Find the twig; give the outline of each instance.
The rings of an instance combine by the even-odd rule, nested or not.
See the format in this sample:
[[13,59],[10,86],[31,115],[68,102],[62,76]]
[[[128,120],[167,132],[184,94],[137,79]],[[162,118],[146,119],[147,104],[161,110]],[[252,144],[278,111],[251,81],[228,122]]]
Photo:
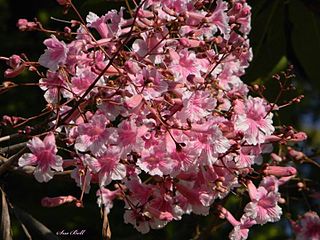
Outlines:
[[25,147],[27,143],[28,142],[25,142],[16,144],[6,147],[0,148],[0,154],[10,154],[14,152],[16,152],[21,149]]
[[0,142],[4,142],[7,141],[12,140],[21,136],[19,133],[15,133],[13,134],[1,137],[0,138]]
[[14,164],[20,157],[20,156],[26,152],[28,148],[26,147],[23,148],[16,154],[12,156],[5,162],[0,166],[0,176],[8,170],[12,164]]
[[102,232],[102,236],[104,240],[110,240],[111,238],[111,231],[109,222],[108,217],[107,211],[106,207],[103,206],[104,210],[103,208],[103,221]]

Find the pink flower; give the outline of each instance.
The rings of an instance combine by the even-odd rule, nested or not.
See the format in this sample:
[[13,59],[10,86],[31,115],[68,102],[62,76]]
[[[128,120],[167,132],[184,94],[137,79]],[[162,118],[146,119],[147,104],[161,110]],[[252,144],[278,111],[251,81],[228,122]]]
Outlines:
[[241,147],[238,153],[235,158],[235,159],[237,166],[237,167],[241,168],[250,167],[254,162],[256,155],[251,153],[252,150],[250,149],[253,147],[242,146]]
[[89,156],[91,155],[86,155],[84,160],[87,164],[90,170],[95,173],[98,173],[100,186],[105,186],[109,184],[112,180],[122,180],[126,175],[126,169],[124,164],[120,163],[120,160],[121,152],[119,148],[115,146],[109,146],[105,152],[100,156],[96,158]]
[[80,95],[86,91],[89,86],[93,83],[97,76],[97,75],[88,68],[83,68],[85,69],[79,68],[77,68],[76,71],[76,75],[71,79],[72,89],[73,93]]
[[[154,99],[160,97],[163,93],[167,91],[168,85],[161,74],[154,68],[151,69],[147,68],[143,68],[142,71],[140,69],[138,74],[130,74],[129,76],[132,81],[138,86],[137,88],[141,91],[143,95],[145,100],[149,100]],[[129,61],[128,66],[129,64],[131,65]]]
[[265,176],[267,177],[263,177],[262,181],[261,181],[259,186],[262,187],[263,187],[269,192],[278,192],[279,188],[278,188],[281,183],[275,176]]
[[[221,0],[217,0],[217,5],[214,11],[211,16],[207,17],[207,20],[208,22],[213,24],[219,29],[226,39],[230,38],[229,37],[229,35],[230,29],[228,24],[229,18],[226,12],[228,8],[228,7],[227,3]],[[215,34],[216,30],[213,30],[212,33],[211,37]]]
[[297,142],[303,141],[307,139],[307,136],[305,132],[297,132],[299,133],[294,133],[291,137],[290,141]]
[[98,17],[95,13],[91,12],[87,15],[86,20],[88,24],[87,25],[92,28],[95,28],[98,32],[102,38],[107,38],[111,39],[113,37],[117,37],[120,35],[121,31],[121,26],[124,20],[123,19],[123,8],[121,8],[119,13],[115,10],[110,11],[105,15],[101,17]]
[[235,108],[236,115],[235,116],[235,129],[244,133],[244,140],[246,140],[248,144],[256,145],[264,142],[266,136],[270,136],[274,130],[272,119],[273,114],[268,112],[270,108],[265,101],[261,98],[257,97],[254,98],[250,96],[245,102],[236,101]]
[[126,155],[132,151],[139,152],[143,150],[144,144],[142,137],[147,133],[148,129],[147,127],[143,125],[141,126],[137,126],[135,122],[136,121],[129,119],[131,120],[126,120],[121,122],[118,127],[118,143],[123,152],[122,151],[122,156],[126,158]]
[[54,35],[51,35],[51,38],[45,40],[44,43],[47,47],[49,49],[45,50],[45,53],[40,56],[39,60],[39,64],[50,69],[52,71],[56,71],[60,65],[64,65],[67,58],[68,49],[66,45],[63,41],[59,41]]
[[246,216],[252,219],[256,220],[257,224],[264,224],[268,222],[274,222],[279,221],[282,213],[282,209],[278,205],[278,201],[280,198],[280,193],[273,191],[268,191],[265,187],[261,186],[257,189],[251,181],[247,182],[249,194],[251,199],[251,202],[247,204],[244,210]]
[[44,138],[43,142],[39,137],[34,137],[27,143],[27,147],[31,150],[32,153],[26,153],[20,157],[18,163],[20,167],[31,165],[36,165],[36,168],[34,172],[34,175],[37,181],[42,182],[47,182],[52,178],[54,174],[53,170],[58,171],[63,171],[62,165],[63,161],[61,157],[56,155],[57,151],[54,134],[50,133]]
[[147,205],[142,204],[143,207],[134,207],[133,202],[128,206],[129,210],[126,211],[124,215],[125,222],[133,224],[136,229],[143,233],[149,232],[150,228],[154,229],[158,229],[163,227],[170,221],[174,220],[174,215],[179,219],[178,214],[179,216],[179,207],[174,208],[173,203],[173,198],[164,192],[161,187],[159,188],[150,190],[155,193],[153,199],[149,202],[145,204]]
[[192,184],[185,181],[179,181],[182,182],[175,185],[177,190],[183,197],[187,199],[188,203],[192,206],[192,211],[197,214],[200,214],[205,216],[208,215],[209,211],[209,207],[214,197],[207,192],[203,190],[198,188],[192,187],[191,188]]
[[127,223],[131,223],[137,230],[143,234],[147,233],[150,231],[150,227],[149,223],[150,217],[146,214],[144,214],[134,209],[133,210],[129,209],[130,210],[126,210],[124,214],[124,222]]
[[183,121],[185,121],[188,119],[192,122],[196,122],[200,120],[204,120],[204,118],[210,115],[216,106],[216,99],[212,98],[209,93],[209,92],[202,91],[188,92],[190,91],[183,93],[183,107],[181,111],[177,113],[177,117]]
[[172,197],[170,193],[166,193],[169,189],[162,186],[159,186],[159,187],[154,195],[154,197],[148,204],[146,208],[150,213],[153,217],[157,218],[162,221],[171,221],[174,219],[179,220],[177,219],[181,219],[181,214],[182,210],[175,204],[174,203],[175,199]]
[[251,228],[255,223],[256,225],[256,221],[251,219],[244,215],[243,215],[240,220],[239,224],[235,225],[233,230],[230,232],[229,236],[230,240],[244,240],[248,238],[250,226]]
[[204,165],[211,165],[215,163],[218,158],[219,154],[227,152],[231,145],[230,146],[229,140],[225,137],[223,135],[221,131],[218,126],[214,125],[212,125],[203,133],[198,135],[197,140],[200,142],[196,143],[197,148],[198,147],[202,150],[199,158]]
[[294,230],[296,233],[296,239],[299,240],[316,240],[320,239],[320,219],[317,213],[312,211],[308,211],[310,212],[306,212],[298,222],[294,228]]
[[70,98],[73,96],[70,90],[66,80],[65,81],[63,74],[62,76],[59,72],[55,72],[47,71],[47,75],[46,78],[43,78],[39,80],[39,84],[41,89],[45,91],[44,95],[45,99],[48,103],[57,103],[61,97],[61,95],[66,98]]
[[245,2],[237,1],[236,4],[234,4],[232,9],[227,13],[232,16],[232,23],[235,22],[239,24],[240,24],[240,31],[246,34],[247,34],[250,32],[251,28],[250,24],[251,22],[251,11],[250,13],[251,7]]
[[98,189],[96,195],[98,196],[97,203],[100,208],[103,205],[106,210],[107,210],[106,213],[108,214],[113,206],[113,200],[120,195],[121,195],[121,190],[119,189],[112,191],[106,188],[102,187],[100,187],[99,191]]
[[137,205],[142,205],[146,204],[151,197],[154,190],[151,186],[140,182],[142,181],[137,177],[126,182],[126,186],[127,186],[130,192],[130,195],[129,200],[133,203]]
[[150,31],[146,33],[141,33],[142,39],[136,39],[132,45],[133,50],[139,58],[149,58],[153,63],[158,64],[162,61],[163,57],[160,53],[163,53],[163,47],[165,43],[164,39],[168,31],[166,28],[163,28],[161,32],[154,33]]
[[244,240],[248,238],[249,230],[249,228],[256,224],[256,221],[251,219],[244,215],[241,217],[240,221],[236,220],[232,214],[226,209],[222,207],[221,206],[219,210],[220,212],[220,218],[224,219],[224,218],[228,220],[230,224],[234,225],[234,229],[230,232],[229,236],[230,240]]
[[138,159],[137,164],[140,168],[151,175],[157,175],[162,177],[164,175],[168,175],[172,173],[174,169],[178,166],[178,161],[170,158],[166,152],[166,149],[162,146],[157,146],[147,149],[143,149],[141,153],[141,159]]
[[88,27],[90,27],[96,29],[102,38],[112,38],[112,34],[108,28],[108,26],[106,23],[106,17],[104,16],[100,17],[94,13],[90,11],[86,18],[87,23]]
[[106,124],[110,122],[104,115],[100,114],[96,114],[90,119],[89,123],[83,123],[78,126],[78,133],[79,135],[77,139],[76,138],[75,148],[80,151],[83,152],[90,150],[94,155],[101,155],[106,149],[106,145],[108,142],[113,144],[116,140],[116,131],[112,128],[106,128]]
[[174,161],[178,163],[176,168],[172,170],[172,175],[174,175],[180,172],[181,171],[186,171],[190,170],[195,169],[198,167],[198,163],[199,149],[196,149],[192,147],[192,142],[189,142],[187,146],[184,147],[180,150],[179,148],[174,151],[170,153],[170,158]]
[[196,57],[195,53],[186,49],[184,49],[177,53],[171,49],[168,51],[170,52],[170,56],[172,60],[170,64],[169,69],[172,73],[173,74],[176,81],[180,83],[184,83],[187,81],[187,77],[192,74],[198,77],[201,77],[200,70],[202,70],[202,66],[201,65]]

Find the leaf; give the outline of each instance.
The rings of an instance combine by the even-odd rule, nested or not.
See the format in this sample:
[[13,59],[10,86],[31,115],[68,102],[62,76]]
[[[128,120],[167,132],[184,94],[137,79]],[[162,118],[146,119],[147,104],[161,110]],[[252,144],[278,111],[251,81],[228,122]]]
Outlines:
[[106,209],[104,206],[103,215],[102,213],[103,221],[102,232],[102,236],[104,240],[110,240],[111,238],[111,231],[108,218],[108,214]]
[[6,240],[12,240],[11,231],[10,215],[9,214],[8,205],[7,203],[5,194],[1,188],[0,187],[1,195],[1,202],[2,206],[1,219],[1,239]]
[[39,239],[48,240],[59,240],[59,238],[53,233],[43,224],[28,213],[22,210],[15,206],[13,206],[13,210],[18,220],[23,223],[25,227],[33,233],[34,233],[38,236],[42,238]]
[[298,0],[292,0],[290,5],[289,12],[289,16],[292,23],[291,41],[295,58],[301,66],[306,76],[316,84],[320,87],[319,81],[320,77],[319,65],[320,47],[320,22],[318,17],[311,11],[306,7],[302,1]]
[[250,35],[250,39],[253,49],[254,58],[250,66],[247,71],[246,79],[250,82],[258,78],[263,79],[269,77],[272,71],[280,61],[282,57],[286,55],[286,41],[285,24],[286,20],[285,15],[285,3],[281,0],[273,0],[271,4],[269,0],[264,4],[260,3],[255,9],[255,5],[253,2],[252,31]]

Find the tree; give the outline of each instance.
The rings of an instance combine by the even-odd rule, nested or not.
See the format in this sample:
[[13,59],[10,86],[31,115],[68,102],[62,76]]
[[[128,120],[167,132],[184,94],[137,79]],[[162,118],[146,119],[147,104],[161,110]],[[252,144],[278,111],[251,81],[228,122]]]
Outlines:
[[[288,96],[287,102],[282,102],[282,98],[291,89],[292,69],[273,75],[270,81],[261,79],[247,86],[239,79],[244,73],[252,56],[247,36],[250,30],[250,8],[245,1],[197,1],[177,3],[173,2],[144,1],[134,6],[127,5],[128,10],[110,11],[100,17],[94,13],[89,13],[84,21],[71,1],[57,1],[68,11],[72,10],[78,19],[67,22],[68,26],[59,31],[52,31],[38,21],[18,20],[18,27],[23,31],[38,31],[53,34],[44,41],[46,49],[37,61],[31,61],[23,55],[14,55],[6,59],[9,67],[5,72],[6,78],[16,77],[27,69],[38,75],[39,83],[18,83],[9,80],[3,83],[2,92],[21,86],[38,85],[43,91],[47,105],[41,114],[27,118],[4,116],[3,126],[19,130],[1,141],[17,138],[19,143],[1,152],[6,153],[0,172],[13,171],[35,176],[38,182],[49,182],[54,177],[69,175],[76,181],[81,191],[80,197],[69,195],[42,198],[42,206],[53,207],[68,203],[80,208],[85,205],[84,196],[91,186],[96,191],[103,218],[103,237],[110,238],[108,215],[116,198],[124,203],[124,219],[142,233],[162,227],[174,220],[181,220],[182,215],[191,213],[209,215],[210,223],[197,225],[198,232],[180,232],[180,237],[192,234],[196,239],[214,235],[222,222],[218,217],[227,219],[233,227],[229,237],[233,239],[246,239],[251,226],[278,221],[283,212],[293,212],[289,207],[287,211],[279,206],[294,197],[291,192],[286,200],[282,196],[293,185],[297,185],[300,190],[315,193],[316,189],[297,176],[296,165],[301,162],[317,163],[303,153],[292,148],[295,143],[306,139],[306,135],[282,124],[276,125],[274,115],[280,109],[300,102],[302,95]],[[278,85],[278,92],[273,99],[267,93],[268,83]],[[269,23],[256,47],[259,51],[267,34],[275,35],[269,28]],[[307,213],[305,222],[318,217],[316,213]],[[26,225],[17,208],[13,208],[18,220]],[[275,1],[269,20],[281,4]],[[235,205],[241,211],[235,218],[231,212]],[[57,235],[72,235],[71,231],[57,230]],[[299,236],[305,234],[305,229],[295,226]],[[259,66],[259,57],[252,66]],[[256,73],[251,69],[251,78]],[[20,144],[22,136],[26,141]]]

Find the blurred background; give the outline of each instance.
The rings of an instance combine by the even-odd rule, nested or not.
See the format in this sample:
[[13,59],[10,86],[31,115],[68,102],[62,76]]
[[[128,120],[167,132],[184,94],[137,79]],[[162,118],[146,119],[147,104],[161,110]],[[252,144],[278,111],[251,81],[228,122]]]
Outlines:
[[[243,80],[248,84],[263,84],[267,87],[266,94],[270,102],[274,100],[279,89],[278,83],[272,79],[272,75],[285,69],[292,63],[296,77],[292,80],[296,90],[283,97],[282,102],[300,94],[306,96],[300,104],[290,106],[282,110],[277,117],[278,123],[292,125],[296,128],[307,132],[309,137],[306,143],[297,147],[319,161],[320,133],[320,28],[320,0],[247,0],[252,7],[252,30],[250,37],[254,58]],[[96,203],[95,189],[85,197],[85,207],[82,209],[67,205],[55,208],[44,208],[40,206],[40,199],[46,196],[71,195],[79,197],[81,192],[70,178],[55,179],[46,184],[41,184],[32,178],[9,172],[0,177],[0,184],[8,196],[9,201],[30,214],[49,228],[54,233],[58,231],[86,230],[84,236],[64,237],[60,235],[60,239],[77,239],[81,240],[100,239],[102,223],[99,209]],[[37,60],[44,49],[43,40],[50,36],[43,33],[33,32],[19,32],[15,24],[20,17],[32,20],[36,17],[47,29],[63,29],[63,24],[49,18],[52,17],[69,20],[75,17],[71,11],[67,15],[63,15],[63,9],[53,0],[42,1],[38,0],[21,1],[17,0],[0,0],[0,56],[25,53],[30,60]],[[131,225],[123,224],[123,204],[116,202],[109,216],[113,239],[160,239],[226,239],[232,227],[216,217],[214,209],[208,217],[192,215],[183,217],[182,221],[170,223],[166,228],[142,235],[135,231]],[[28,117],[38,114],[45,106],[42,91],[35,87],[20,87],[0,95],[0,115],[11,115]],[[294,239],[288,221],[285,217],[278,223],[255,227],[250,233],[250,239],[260,240],[283,239]],[[89,0],[85,1],[74,1],[84,18],[90,10],[100,15],[113,8],[118,9],[125,1]],[[309,209],[319,210],[319,204],[309,199],[303,193],[297,193],[293,186],[287,193],[305,201],[291,200],[287,210],[293,213],[293,218]],[[312,180],[318,189],[319,178],[318,169],[305,164],[299,168],[300,174]],[[231,196],[227,201],[227,207],[236,217],[240,217],[243,204],[236,196]],[[38,82],[38,76],[26,71],[12,81],[18,82]],[[14,239],[26,239],[22,229],[16,218],[12,215]],[[0,82],[5,81],[3,73],[6,69],[5,63],[0,61]],[[0,136],[5,135],[9,130],[1,127]]]

